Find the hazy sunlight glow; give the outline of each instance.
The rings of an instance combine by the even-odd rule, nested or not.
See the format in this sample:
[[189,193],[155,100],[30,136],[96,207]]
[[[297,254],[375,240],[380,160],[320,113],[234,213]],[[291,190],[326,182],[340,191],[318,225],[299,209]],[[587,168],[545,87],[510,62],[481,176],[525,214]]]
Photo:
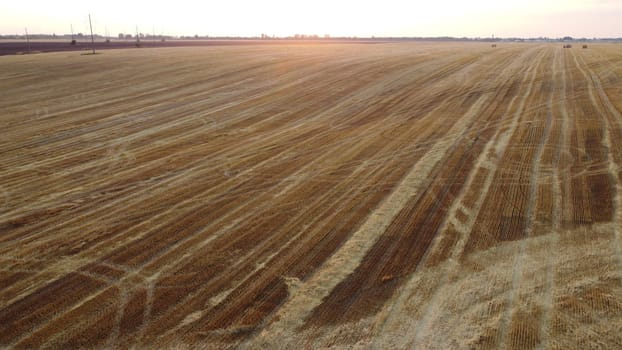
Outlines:
[[240,0],[218,1],[206,1],[180,0],[163,3],[148,1],[126,1],[114,0],[95,2],[69,0],[51,1],[44,0],[4,1],[0,4],[0,34],[22,33],[25,26],[32,33],[68,33],[72,23],[76,32],[88,32],[88,12],[93,15],[95,31],[103,35],[106,28],[111,35],[119,33],[134,33],[137,25],[140,32],[173,35],[256,36],[262,33],[280,36],[299,34],[330,34],[334,36],[451,36],[488,37],[494,33],[499,37],[558,37],[568,35],[579,37],[622,37],[622,7],[619,0],[502,0],[445,0],[427,1],[387,0],[331,1],[325,0],[303,1],[270,0],[258,1]]

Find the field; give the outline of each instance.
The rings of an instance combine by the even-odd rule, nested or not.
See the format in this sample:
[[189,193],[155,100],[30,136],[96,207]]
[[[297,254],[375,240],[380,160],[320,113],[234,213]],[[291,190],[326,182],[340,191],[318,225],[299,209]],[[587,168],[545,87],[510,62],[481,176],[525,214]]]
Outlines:
[[387,44],[271,45],[110,50],[92,57],[73,52],[0,57],[0,347],[35,348],[273,348],[577,349],[622,348],[622,46],[606,44],[564,50],[561,44],[501,44],[495,49],[484,43],[391,43]]
[[[11,39],[0,40],[0,56],[7,55],[21,55],[29,53],[40,53],[64,51],[82,51],[85,53],[91,52],[94,46],[97,52],[104,51],[111,49],[136,48],[136,41],[131,39],[123,40],[114,38],[109,42],[102,41],[103,39],[99,38],[91,44],[90,38],[77,39],[76,45],[71,45],[70,39],[46,39],[32,40],[28,43],[23,40]],[[140,48],[187,47],[215,46],[270,45],[281,45],[285,44],[308,45],[315,45],[321,41],[315,40],[296,40],[290,39],[268,40],[242,39],[220,39],[198,40],[194,39],[178,40],[168,40],[164,41],[148,39],[143,39],[139,44]],[[354,40],[338,39],[322,40],[324,44],[333,44],[358,43],[362,44],[371,43],[384,43],[380,40],[360,39]]]

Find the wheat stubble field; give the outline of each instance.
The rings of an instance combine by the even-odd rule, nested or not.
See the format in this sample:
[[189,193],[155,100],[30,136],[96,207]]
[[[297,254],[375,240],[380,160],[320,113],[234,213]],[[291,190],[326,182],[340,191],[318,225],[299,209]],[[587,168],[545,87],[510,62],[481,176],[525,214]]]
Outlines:
[[68,53],[0,57],[0,347],[99,348],[378,348],[576,349],[622,347],[622,45],[594,45],[587,49],[562,49],[561,45],[505,44],[494,50],[484,43],[398,43],[390,44],[285,45],[121,50],[90,56]]

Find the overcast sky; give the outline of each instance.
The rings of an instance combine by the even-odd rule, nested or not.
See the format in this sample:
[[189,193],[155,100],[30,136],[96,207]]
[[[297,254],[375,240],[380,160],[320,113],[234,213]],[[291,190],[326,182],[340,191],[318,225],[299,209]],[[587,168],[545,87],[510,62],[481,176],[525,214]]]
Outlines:
[[177,35],[256,36],[262,33],[280,36],[299,34],[329,34],[333,36],[451,36],[488,37],[494,34],[498,37],[559,37],[567,35],[577,37],[622,37],[622,0],[381,0],[311,0],[305,1],[289,0],[267,0],[259,1],[243,0],[209,1],[180,0],[165,2],[118,0],[97,1],[51,0],[0,0],[0,34],[21,34],[27,26],[30,33],[69,33],[71,23],[75,32],[88,32],[88,13],[92,13],[95,32],[104,34],[107,29],[111,36],[120,33],[134,33],[137,25],[140,32]]

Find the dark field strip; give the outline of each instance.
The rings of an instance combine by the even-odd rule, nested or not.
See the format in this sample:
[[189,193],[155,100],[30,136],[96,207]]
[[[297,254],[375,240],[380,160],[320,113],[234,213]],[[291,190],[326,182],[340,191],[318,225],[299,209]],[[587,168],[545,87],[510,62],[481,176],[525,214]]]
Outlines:
[[[272,40],[240,39],[230,40],[213,39],[209,40],[142,40],[139,47],[143,49],[158,48],[174,48],[197,47],[220,46],[242,46],[285,45],[289,44],[306,45],[315,45],[320,44],[325,45],[362,44],[382,44],[391,41],[372,40],[368,39],[348,40],[335,39],[318,41],[318,40],[293,40],[286,39]],[[78,51],[91,52],[93,45],[96,50],[131,49],[136,49],[136,41],[132,40],[118,40],[113,38],[110,42],[106,42],[99,38],[94,45],[89,40],[83,41],[77,41],[76,45],[71,45],[69,40],[51,40],[31,41],[30,46],[31,53],[40,53],[66,51]],[[25,41],[12,40],[4,42],[0,42],[0,56],[5,55],[21,55],[29,53],[29,47]]]

